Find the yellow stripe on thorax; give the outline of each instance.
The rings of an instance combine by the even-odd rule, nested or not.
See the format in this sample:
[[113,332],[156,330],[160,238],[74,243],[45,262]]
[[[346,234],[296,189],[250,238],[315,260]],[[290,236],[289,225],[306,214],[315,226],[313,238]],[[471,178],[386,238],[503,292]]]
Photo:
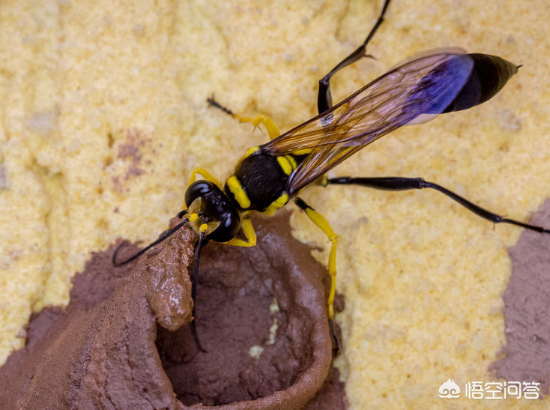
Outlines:
[[293,155],[302,156],[302,155],[306,155],[310,153],[311,153],[312,149],[300,149],[302,150],[293,151]]
[[280,197],[269,205],[264,212],[267,215],[272,215],[279,209],[283,207],[287,203],[289,198],[287,193],[285,191]]
[[246,158],[259,151],[260,149],[259,145],[248,149],[245,153],[244,158]]
[[282,156],[277,156],[277,161],[279,164],[284,173],[288,176],[296,169],[297,165],[297,164],[294,158],[290,155],[286,155]]
[[278,162],[280,166],[283,171],[287,176],[291,174],[293,170],[291,164],[286,157],[280,156],[277,157],[277,162]]
[[297,164],[296,161],[292,155],[285,155],[285,158],[289,161],[291,165],[293,170],[295,170],[297,168]]
[[251,202],[241,184],[239,180],[235,176],[231,176],[226,183],[229,189],[237,202],[242,209],[246,209],[250,207]]

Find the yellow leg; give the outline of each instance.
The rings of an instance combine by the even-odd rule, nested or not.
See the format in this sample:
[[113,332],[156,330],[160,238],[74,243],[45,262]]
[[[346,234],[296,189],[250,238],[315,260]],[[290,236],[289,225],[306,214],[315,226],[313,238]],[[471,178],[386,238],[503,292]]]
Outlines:
[[207,171],[204,169],[200,167],[196,167],[192,172],[188,185],[188,186],[192,184],[192,183],[196,181],[196,175],[199,174],[206,180],[215,184],[220,187],[220,182]]
[[261,124],[263,124],[267,131],[270,139],[272,140],[276,138],[280,135],[280,131],[273,121],[268,117],[264,115],[260,115],[254,118],[250,117],[242,117],[234,113],[233,111],[222,105],[217,101],[215,99],[213,94],[207,101],[209,105],[219,109],[241,122],[249,122],[253,124],[256,129]]
[[245,235],[246,241],[238,238],[234,238],[224,244],[235,246],[244,247],[252,247],[256,245],[257,238],[252,224],[247,214],[244,214],[242,222],[242,227],[244,235]]
[[331,284],[327,303],[328,305],[328,312],[330,320],[334,319],[334,303],[336,284],[336,260],[337,242],[338,238],[334,231],[325,217],[316,211],[299,198],[294,201],[300,208],[304,210],[309,219],[327,235],[332,244],[331,250],[329,255],[328,270],[331,280]]
[[[199,174],[206,180],[215,184],[219,187],[221,188],[221,184],[220,183],[211,173],[200,167],[196,167],[192,172],[191,176],[188,183],[188,187],[193,183],[196,181],[197,174]],[[187,207],[185,203],[184,201],[182,208],[183,212],[184,211],[188,208]]]
[[242,117],[236,114],[232,114],[233,118],[237,119],[241,122],[249,122],[253,124],[256,129],[261,124],[263,124],[267,132],[270,139],[271,140],[275,139],[280,135],[280,131],[271,118],[264,115],[260,115],[254,118],[248,117]]

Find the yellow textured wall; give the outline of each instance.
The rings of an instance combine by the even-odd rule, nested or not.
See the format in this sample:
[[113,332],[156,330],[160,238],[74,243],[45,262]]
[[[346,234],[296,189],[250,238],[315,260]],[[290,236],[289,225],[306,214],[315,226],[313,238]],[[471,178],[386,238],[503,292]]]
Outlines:
[[[178,212],[191,168],[200,165],[223,178],[247,148],[265,141],[266,135],[207,107],[204,99],[212,93],[238,113],[270,115],[283,131],[315,115],[317,80],[364,39],[381,7],[380,1],[115,1],[17,1],[0,3],[0,362],[24,343],[24,326],[30,313],[47,304],[66,304],[73,272],[81,270],[91,251],[104,249],[119,236],[150,241],[166,227],[168,218]],[[315,188],[304,194],[306,200],[327,216],[340,236],[338,290],[346,295],[347,310],[338,317],[345,337],[343,354],[338,360],[352,408],[471,408],[466,398],[443,403],[436,390],[449,377],[460,383],[476,380],[493,381],[487,370],[505,341],[501,297],[511,270],[506,248],[516,242],[520,230],[502,226],[494,228],[433,192],[389,193],[341,187]],[[403,129],[379,141],[335,170],[334,175],[379,176],[420,176],[439,183],[491,209],[517,219],[526,219],[550,193],[550,90],[548,32],[550,9],[545,1],[392,0],[386,21],[368,49],[378,60],[363,60],[333,79],[335,101],[345,97],[404,58],[425,49],[452,46],[499,55],[524,66],[497,97],[475,110],[443,116],[427,124]],[[327,260],[329,245],[302,213],[292,217],[296,237],[324,249],[319,260]],[[480,401],[482,407],[518,408],[514,399],[502,402]],[[527,408],[543,408],[545,402],[520,402]]]

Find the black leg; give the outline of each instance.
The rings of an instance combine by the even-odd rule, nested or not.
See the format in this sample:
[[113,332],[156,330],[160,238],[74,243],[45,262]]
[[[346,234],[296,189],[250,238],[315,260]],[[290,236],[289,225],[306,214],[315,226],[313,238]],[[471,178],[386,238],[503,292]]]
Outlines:
[[333,358],[337,357],[339,354],[341,350],[340,343],[338,336],[335,329],[335,323],[334,319],[329,319],[329,327],[330,335],[332,342],[332,354]]
[[389,177],[359,178],[347,177],[324,179],[323,185],[333,184],[338,185],[356,185],[383,190],[396,191],[416,189],[424,189],[429,188],[437,190],[455,201],[480,217],[485,219],[494,223],[506,223],[511,224],[542,233],[550,233],[550,230],[537,226],[532,225],[506,218],[482,208],[453,192],[435,183],[428,182],[421,178]]
[[211,96],[207,98],[207,104],[212,107],[219,109],[232,117],[235,113],[228,108],[219,103],[215,98],[214,94],[211,95]]
[[202,232],[195,248],[194,259],[194,266],[192,278],[192,289],[193,309],[192,313],[193,319],[191,323],[191,330],[197,346],[199,350],[203,352],[208,352],[203,347],[198,336],[196,325],[197,318],[196,315],[197,295],[199,274],[199,269],[200,255],[202,247],[205,243],[204,232]]
[[385,0],[382,10],[376,23],[362,44],[358,48],[339,63],[326,75],[319,81],[318,104],[318,110],[319,114],[324,112],[332,107],[332,98],[330,90],[330,78],[340,70],[364,57],[372,57],[366,54],[366,47],[384,20],[384,16],[391,0]]

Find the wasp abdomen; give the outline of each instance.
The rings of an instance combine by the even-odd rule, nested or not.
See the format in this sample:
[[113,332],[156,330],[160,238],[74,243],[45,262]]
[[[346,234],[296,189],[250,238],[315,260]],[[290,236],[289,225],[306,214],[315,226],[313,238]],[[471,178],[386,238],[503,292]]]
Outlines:
[[443,112],[448,112],[464,110],[480,104],[488,100],[501,90],[510,78],[517,73],[517,66],[514,64],[500,57],[486,54],[476,53],[467,54],[473,60],[474,64],[470,75],[467,81],[461,90],[455,98]]

